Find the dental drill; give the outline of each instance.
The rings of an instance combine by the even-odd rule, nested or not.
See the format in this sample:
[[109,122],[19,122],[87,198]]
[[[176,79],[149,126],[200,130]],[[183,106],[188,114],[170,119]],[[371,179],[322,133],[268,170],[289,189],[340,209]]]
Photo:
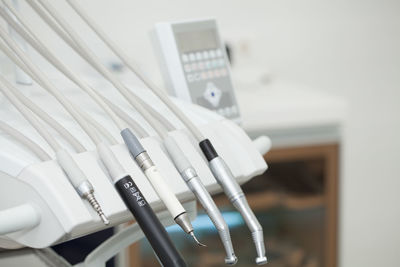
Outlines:
[[[225,248],[227,255],[225,261],[228,264],[235,264],[237,259],[234,253],[229,231],[228,226],[227,226],[214,202],[197,175],[194,169],[183,155],[183,153],[173,139],[165,133],[165,129],[160,129],[160,126],[156,123],[152,117],[148,115],[145,119],[150,123],[164,140],[164,144],[175,165],[185,181],[198,198],[200,202],[205,208],[217,228]],[[69,37],[66,37],[62,30],[52,24],[43,16],[43,11],[41,17],[49,23],[49,24],[70,46],[76,49],[78,53],[82,55],[85,59],[114,85],[128,100],[133,106],[139,110],[141,105],[140,103],[131,97],[128,90],[124,90],[124,86],[115,79],[113,77],[104,67],[95,60],[93,56],[87,53],[83,52],[84,48],[75,48],[78,46],[82,46],[81,41],[69,31],[64,28],[64,30],[75,40],[72,42]],[[30,3],[34,9],[40,12],[38,7],[33,3]],[[140,110],[142,115],[146,116],[146,110]],[[61,18],[57,15],[55,19],[57,20],[61,20]],[[62,20],[59,24],[65,25]]]
[[265,255],[265,247],[263,234],[263,230],[255,215],[249,206],[245,196],[240,186],[235,179],[230,169],[225,162],[222,157],[218,155],[211,141],[205,138],[199,130],[188,118],[168,97],[162,90],[141,72],[129,58],[97,25],[86,15],[78,4],[76,0],[66,0],[70,5],[87,24],[103,41],[124,63],[152,92],[160,98],[164,103],[185,125],[197,140],[201,149],[209,164],[211,170],[214,176],[225,192],[233,206],[239,211],[245,220],[252,234],[253,241],[255,245],[257,254],[256,263],[260,265],[267,263],[267,259]]

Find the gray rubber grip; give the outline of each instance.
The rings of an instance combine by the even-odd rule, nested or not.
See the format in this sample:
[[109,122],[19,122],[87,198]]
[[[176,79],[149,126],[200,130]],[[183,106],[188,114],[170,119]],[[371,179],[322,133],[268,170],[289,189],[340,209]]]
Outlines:
[[127,128],[123,130],[120,133],[125,143],[128,148],[129,152],[132,154],[133,158],[135,158],[140,154],[146,151],[141,144],[137,138],[131,131],[131,130]]
[[175,141],[171,136],[168,136],[168,137],[164,139],[164,145],[168,152],[168,153],[173,161],[175,166],[178,170],[180,172],[182,172],[188,168],[190,168],[191,164],[185,156],[184,154],[178,145]]

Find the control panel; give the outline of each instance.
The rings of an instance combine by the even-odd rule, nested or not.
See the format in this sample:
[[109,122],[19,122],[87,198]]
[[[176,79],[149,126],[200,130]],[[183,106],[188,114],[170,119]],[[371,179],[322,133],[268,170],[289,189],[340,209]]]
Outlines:
[[224,45],[219,35],[216,21],[212,19],[202,20],[180,22],[168,22],[156,24],[155,31],[155,42],[158,49],[163,77],[170,94],[212,110],[227,118],[240,122],[240,114],[237,103],[232,82],[229,63]]

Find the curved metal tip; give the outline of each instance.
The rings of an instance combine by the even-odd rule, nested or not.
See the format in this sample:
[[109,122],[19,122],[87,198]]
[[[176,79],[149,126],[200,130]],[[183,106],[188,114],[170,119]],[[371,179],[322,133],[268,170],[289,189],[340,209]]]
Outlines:
[[100,205],[97,201],[93,193],[89,193],[86,197],[86,198],[90,204],[97,213],[100,218],[101,218],[102,222],[106,225],[108,225],[110,222],[104,213]]
[[190,234],[198,245],[204,247],[208,247],[204,244],[203,244],[200,242],[199,241],[194,234],[193,232],[194,231],[190,232]]

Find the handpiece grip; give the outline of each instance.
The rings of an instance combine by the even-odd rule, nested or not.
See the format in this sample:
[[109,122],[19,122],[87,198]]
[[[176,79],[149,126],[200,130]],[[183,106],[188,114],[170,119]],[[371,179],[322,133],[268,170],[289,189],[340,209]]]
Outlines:
[[175,195],[170,188],[170,187],[154,165],[144,171],[146,176],[152,185],[153,188],[165,205],[167,209],[170,213],[174,219],[180,215],[187,212],[186,211]]
[[152,247],[162,265],[166,267],[186,267],[186,264],[169,237],[165,229],[156,216],[154,212],[130,176],[126,176],[118,180],[115,184],[117,190],[124,202],[135,218]]

